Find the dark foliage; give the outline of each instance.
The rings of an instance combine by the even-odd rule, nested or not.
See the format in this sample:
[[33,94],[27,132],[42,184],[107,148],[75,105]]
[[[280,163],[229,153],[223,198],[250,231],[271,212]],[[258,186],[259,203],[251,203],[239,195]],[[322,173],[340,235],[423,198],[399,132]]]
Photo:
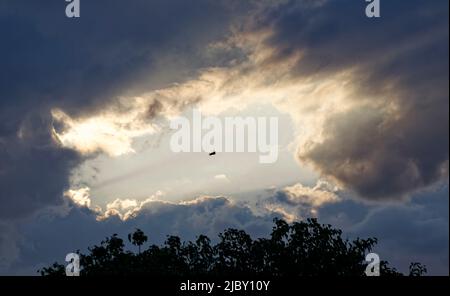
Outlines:
[[[179,237],[169,235],[163,246],[152,245],[142,252],[141,247],[148,239],[140,229],[128,236],[129,241],[139,248],[138,254],[124,250],[124,241],[115,234],[102,241],[100,245],[89,248],[89,254],[80,254],[81,276],[106,275],[145,275],[172,276],[240,276],[260,276],[264,275],[277,277],[290,276],[317,276],[326,275],[349,276],[363,276],[367,265],[365,255],[372,250],[377,242],[375,238],[348,240],[342,238],[342,231],[327,225],[319,224],[315,218],[300,222],[296,222],[291,225],[280,219],[275,219],[271,237],[254,240],[243,230],[229,229],[219,235],[219,242],[213,246],[207,236],[201,235],[193,242],[181,242]],[[64,265],[56,263],[39,271],[41,275],[48,276],[66,275]],[[380,263],[380,275],[396,276],[402,274],[390,267],[386,261]],[[418,276],[426,273],[426,268],[416,261],[410,265],[410,276]]]

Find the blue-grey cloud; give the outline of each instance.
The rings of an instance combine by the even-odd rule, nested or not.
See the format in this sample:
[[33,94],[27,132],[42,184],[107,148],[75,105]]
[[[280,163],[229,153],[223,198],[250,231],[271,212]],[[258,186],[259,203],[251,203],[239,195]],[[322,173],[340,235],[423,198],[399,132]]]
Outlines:
[[[42,214],[31,223],[25,223],[18,230],[21,235],[13,244],[5,245],[5,249],[14,257],[8,265],[4,264],[2,274],[20,273],[34,274],[36,270],[57,260],[61,262],[66,254],[78,250],[86,251],[88,247],[115,233],[124,238],[136,228],[141,228],[149,237],[149,243],[161,244],[168,235],[178,235],[184,240],[191,240],[200,234],[207,234],[213,241],[217,239],[217,234],[229,227],[244,229],[254,237],[267,237],[271,230],[273,217],[284,217],[275,211],[261,211],[260,206],[253,206],[223,197],[197,198],[191,202],[175,203],[155,201],[146,204],[133,218],[123,221],[114,214],[101,221],[96,220],[98,214],[87,208],[69,204],[65,210],[58,214],[52,213]],[[410,261],[417,261],[427,265],[430,274],[448,274],[448,208],[442,206],[448,204],[448,184],[434,193],[427,192],[415,197],[407,204],[369,205],[349,199],[336,203],[327,204],[318,209],[317,215],[320,223],[330,223],[335,227],[342,229],[345,237],[352,239],[358,237],[377,237],[379,242],[375,250],[383,260],[387,260],[403,272],[407,272]],[[268,196],[265,201],[273,203],[275,198]],[[307,211],[301,209],[296,209],[304,215]],[[284,206],[282,201],[277,205]]]
[[[101,221],[97,221],[97,214],[88,208],[69,205],[70,209],[61,216],[53,213],[42,214],[31,223],[25,223],[17,230],[21,237],[8,247],[11,255],[15,254],[15,260],[10,260],[9,265],[4,264],[3,268],[0,272],[6,274],[19,273],[36,274],[36,270],[55,261],[61,261],[67,253],[78,250],[87,251],[87,247],[100,242],[104,238],[116,233],[125,239],[127,234],[132,232],[137,228],[142,229],[149,237],[149,242],[153,244],[160,244],[164,242],[167,235],[176,235],[185,240],[191,240],[202,234],[208,235],[212,240],[216,240],[218,234],[227,228],[231,227],[245,230],[257,237],[267,236],[270,232],[275,214],[256,215],[249,207],[241,203],[236,203],[227,198],[221,197],[201,198],[186,204],[155,201],[148,204],[133,218],[123,221],[117,216],[113,215]],[[1,254],[0,258],[8,254]],[[129,249],[134,247],[128,244]]]
[[390,205],[374,206],[370,208],[362,204],[354,203],[350,199],[340,204],[323,207],[319,213],[319,217],[324,223],[329,223],[345,230],[348,235],[354,237],[377,237],[379,242],[375,250],[382,260],[387,260],[394,266],[407,273],[410,262],[420,262],[428,267],[429,275],[449,275],[449,250],[449,198],[448,185],[443,185],[434,192],[426,192],[415,195],[408,203],[395,203]]

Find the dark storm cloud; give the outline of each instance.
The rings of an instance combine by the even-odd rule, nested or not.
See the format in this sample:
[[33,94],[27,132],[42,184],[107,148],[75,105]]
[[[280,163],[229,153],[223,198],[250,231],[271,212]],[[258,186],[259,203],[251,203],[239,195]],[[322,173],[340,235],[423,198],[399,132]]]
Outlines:
[[32,105],[48,101],[75,112],[80,108],[85,111],[104,100],[116,95],[126,87],[130,87],[144,79],[147,87],[157,87],[177,80],[191,71],[205,62],[201,57],[201,52],[209,42],[223,35],[228,28],[227,23],[230,19],[230,12],[222,1],[146,1],[140,0],[129,3],[123,0],[105,1],[84,1],[82,11],[82,17],[78,19],[67,19],[64,12],[66,2],[56,0],[41,2],[20,0],[3,3],[0,16],[2,43],[0,51],[2,61],[1,88],[2,106],[28,101]]
[[382,2],[381,19],[369,19],[364,14],[366,2],[349,0],[331,0],[318,2],[304,1],[291,1],[265,13],[255,25],[258,30],[261,26],[270,27],[274,34],[265,42],[277,51],[272,58],[274,62],[285,59],[300,52],[304,55],[294,70],[297,76],[314,77],[318,79],[350,70],[354,71],[352,86],[357,89],[354,99],[359,105],[329,118],[326,123],[323,142],[313,144],[298,156],[301,160],[312,163],[323,175],[330,176],[362,196],[371,199],[400,198],[414,190],[434,183],[448,172],[449,97],[448,74],[448,0],[429,1],[421,0],[409,1],[395,0]]
[[33,114],[24,118],[17,135],[9,136],[6,143],[0,143],[0,220],[13,220],[25,217],[38,209],[51,205],[57,205],[61,204],[64,189],[69,186],[68,176],[71,170],[78,164],[81,159],[74,151],[58,148],[51,136],[51,122],[37,115]]
[[[106,104],[120,95],[154,89],[192,76],[197,68],[212,64],[213,56],[204,57],[205,48],[209,43],[218,39],[227,32],[237,2],[221,1],[145,0],[82,1],[81,19],[68,19],[65,15],[66,2],[61,0],[39,1],[14,0],[0,2],[0,174],[0,219],[20,218],[48,205],[60,204],[62,190],[67,189],[70,170],[82,160],[76,153],[59,147],[51,135],[52,124],[50,110],[56,107],[63,108],[68,114],[86,116],[101,109]],[[157,105],[149,108],[149,115],[154,116],[158,109]]]

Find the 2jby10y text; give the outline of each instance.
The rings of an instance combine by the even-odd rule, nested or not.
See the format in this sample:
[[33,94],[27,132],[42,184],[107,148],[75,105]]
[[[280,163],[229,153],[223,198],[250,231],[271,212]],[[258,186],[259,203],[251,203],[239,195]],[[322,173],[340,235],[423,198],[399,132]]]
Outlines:
[[192,291],[205,292],[209,294],[215,290],[213,289],[222,290],[231,293],[241,291],[268,291],[270,283],[270,281],[240,281],[236,280],[232,281],[224,281],[222,285],[222,283],[216,285],[214,282],[197,282],[189,280],[180,284],[180,291]]

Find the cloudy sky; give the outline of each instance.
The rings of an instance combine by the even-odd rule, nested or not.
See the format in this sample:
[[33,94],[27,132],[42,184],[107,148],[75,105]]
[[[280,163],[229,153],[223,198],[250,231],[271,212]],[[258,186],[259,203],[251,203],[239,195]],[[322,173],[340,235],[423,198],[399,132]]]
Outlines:
[[[403,272],[413,260],[427,265],[429,274],[449,274],[449,220],[448,161],[449,145],[448,0],[381,0],[381,18],[366,18],[364,0],[97,0],[81,1],[81,18],[66,18],[64,0],[0,0],[0,274],[36,274],[36,270],[55,261],[63,261],[66,254],[89,246],[114,233],[124,235],[139,227],[148,234],[152,243],[161,243],[169,233],[190,240],[203,233],[213,238],[227,227],[243,228],[257,238],[269,234],[274,216],[294,221],[313,216],[342,229],[348,238],[375,236],[380,240],[375,252]],[[207,152],[175,153],[170,148],[170,121],[177,116],[192,116],[192,108],[200,109],[205,116],[228,117],[277,117],[279,122],[278,157],[275,163],[261,164],[257,152],[219,153],[211,158]]]

